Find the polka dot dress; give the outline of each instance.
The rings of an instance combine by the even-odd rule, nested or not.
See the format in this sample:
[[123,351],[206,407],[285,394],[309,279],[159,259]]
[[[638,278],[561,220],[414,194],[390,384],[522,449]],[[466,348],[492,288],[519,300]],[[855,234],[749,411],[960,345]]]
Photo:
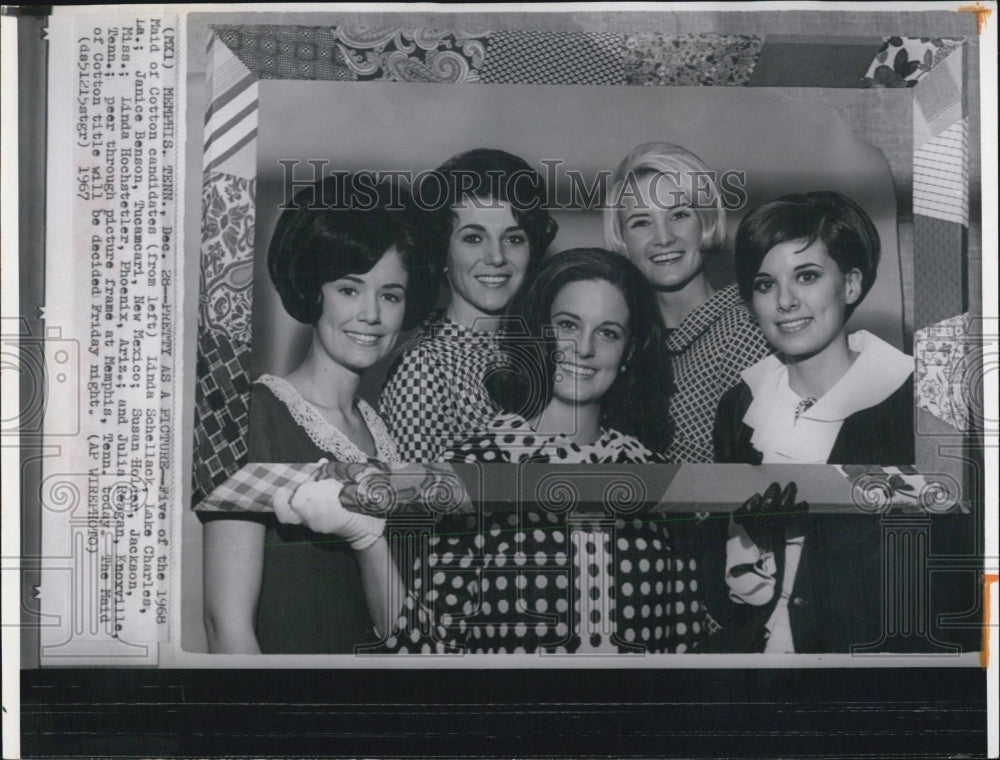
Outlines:
[[591,444],[579,444],[562,435],[542,434],[535,433],[526,419],[518,414],[502,413],[492,418],[486,431],[471,437],[445,453],[444,460],[471,463],[558,463],[641,464],[665,461],[648,449],[636,438],[611,429],[602,429],[599,439]]
[[[704,627],[704,606],[699,597],[695,560],[681,555],[665,525],[649,521],[599,521],[529,508],[517,512],[456,516],[440,520],[425,557],[415,560],[413,589],[396,633],[387,643],[392,652],[465,651],[475,653],[685,652],[694,646]],[[462,445],[454,454],[468,461],[545,461],[618,463],[644,463],[652,456],[634,439],[609,430],[597,444],[582,447],[551,439],[530,441],[523,435],[513,445],[494,434],[476,438],[477,446]],[[555,460],[537,458],[539,454],[559,457]]]

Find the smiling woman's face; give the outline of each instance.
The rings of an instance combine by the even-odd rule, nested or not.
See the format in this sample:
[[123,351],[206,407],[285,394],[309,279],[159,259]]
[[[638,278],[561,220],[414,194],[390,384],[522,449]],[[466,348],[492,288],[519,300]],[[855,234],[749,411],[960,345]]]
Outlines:
[[402,326],[405,309],[405,300],[408,277],[401,255],[394,246],[387,250],[368,273],[350,274],[322,286],[322,311],[314,329],[314,342],[330,360],[355,372],[363,372],[389,353]]
[[680,290],[701,273],[703,266],[703,255],[700,248],[703,233],[701,221],[682,188],[674,178],[666,174],[653,173],[637,176],[634,186],[638,194],[627,193],[624,208],[619,212],[623,239],[626,245],[629,259],[639,269],[654,288],[665,290]]
[[556,331],[556,363],[553,386],[553,396],[567,404],[599,403],[617,378],[629,340],[629,309],[624,296],[617,287],[604,280],[584,280],[570,283],[560,290],[553,302],[550,319]]
[[767,252],[753,281],[753,308],[765,337],[774,348],[787,357],[806,358],[821,354],[845,333],[845,311],[847,305],[856,302],[860,294],[861,274],[857,268],[844,274],[819,239],[806,248],[803,240],[781,242]]
[[502,313],[523,283],[530,259],[530,249],[527,235],[513,216],[510,203],[478,198],[481,208],[472,202],[453,208],[454,219],[447,260],[447,276],[451,290],[451,301],[448,308],[448,317],[460,324],[472,327],[478,318],[492,316]]

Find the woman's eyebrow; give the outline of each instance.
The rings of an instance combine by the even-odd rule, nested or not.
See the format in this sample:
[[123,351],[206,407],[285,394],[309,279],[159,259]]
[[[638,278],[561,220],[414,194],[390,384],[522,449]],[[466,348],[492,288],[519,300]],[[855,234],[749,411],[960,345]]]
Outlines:
[[382,286],[383,289],[396,289],[405,290],[405,286],[402,284],[392,282],[394,283],[388,283]]
[[552,314],[551,319],[553,319],[559,316],[567,316],[575,319],[579,321],[581,319],[580,316],[572,312],[566,311],[565,310]]
[[627,214],[624,220],[628,221],[636,217],[648,216],[649,212],[647,208],[644,207]]

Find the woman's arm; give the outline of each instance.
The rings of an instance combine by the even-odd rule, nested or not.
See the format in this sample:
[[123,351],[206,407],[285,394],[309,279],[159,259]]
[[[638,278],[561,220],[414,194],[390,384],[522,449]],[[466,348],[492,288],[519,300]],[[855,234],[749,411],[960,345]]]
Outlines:
[[293,491],[281,491],[275,496],[274,506],[277,517],[283,523],[303,525],[313,531],[346,539],[354,550],[361,574],[362,588],[372,622],[380,636],[384,636],[392,629],[402,607],[404,591],[402,582],[383,535],[385,522],[384,518],[347,511],[339,500],[343,487],[338,480],[328,477],[317,481],[310,481],[300,485]]
[[210,653],[225,653],[260,654],[260,649],[256,638],[254,622],[262,578],[265,526],[262,522],[242,519],[215,519],[204,524],[204,618]]
[[399,617],[405,593],[401,577],[389,550],[388,544],[384,537],[380,537],[377,541],[367,548],[355,552],[361,575],[363,591],[373,626],[380,637],[384,637],[392,631]]

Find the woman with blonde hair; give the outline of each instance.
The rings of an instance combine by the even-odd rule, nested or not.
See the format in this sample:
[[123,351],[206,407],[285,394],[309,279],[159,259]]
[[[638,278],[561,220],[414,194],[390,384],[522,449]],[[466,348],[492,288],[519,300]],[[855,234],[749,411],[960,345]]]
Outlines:
[[713,462],[712,432],[716,409],[723,394],[740,380],[740,372],[770,353],[767,342],[733,283],[716,292],[704,274],[705,259],[725,247],[727,226],[726,209],[714,174],[700,158],[679,145],[654,141],[636,146],[620,164],[611,178],[610,199],[603,216],[606,247],[631,259],[655,290],[658,307],[666,328],[664,349],[671,362],[675,388],[670,407],[674,427],[671,445],[664,453],[671,462]]

